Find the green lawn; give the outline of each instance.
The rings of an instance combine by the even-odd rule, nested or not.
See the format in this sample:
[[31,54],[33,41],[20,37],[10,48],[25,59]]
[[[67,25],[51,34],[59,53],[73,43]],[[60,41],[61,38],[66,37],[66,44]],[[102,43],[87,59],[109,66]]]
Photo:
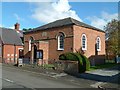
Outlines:
[[113,67],[119,65],[115,63],[105,63],[105,64],[93,66],[90,67],[90,70],[94,70],[99,69],[108,68]]

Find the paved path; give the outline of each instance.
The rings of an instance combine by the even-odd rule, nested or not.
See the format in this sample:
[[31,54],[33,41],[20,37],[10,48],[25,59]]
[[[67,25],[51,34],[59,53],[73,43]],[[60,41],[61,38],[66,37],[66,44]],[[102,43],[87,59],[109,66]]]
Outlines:
[[112,68],[105,69],[101,69],[90,71],[88,71],[85,73],[78,75],[79,77],[91,80],[99,81],[100,82],[104,82],[115,83],[119,85],[120,83],[120,65],[116,66]]
[[99,70],[89,71],[86,73],[93,74],[94,74],[102,76],[113,76],[119,74],[120,72],[119,70],[113,70],[101,69],[97,69]]

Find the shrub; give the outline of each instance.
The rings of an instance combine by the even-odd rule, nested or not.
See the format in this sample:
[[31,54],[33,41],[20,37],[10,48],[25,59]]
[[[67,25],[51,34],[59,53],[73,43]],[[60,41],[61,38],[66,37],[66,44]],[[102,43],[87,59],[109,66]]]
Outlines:
[[82,58],[79,53],[74,53],[78,58],[79,69],[79,73],[85,72],[85,69]]
[[61,54],[59,57],[59,60],[66,60],[66,58],[65,54]]
[[79,73],[85,72],[85,69],[83,61],[81,55],[79,53],[75,53],[78,58],[79,58],[78,62],[79,66]]
[[59,57],[60,60],[67,60],[78,61],[79,67],[79,71],[80,73],[85,72],[85,71],[90,69],[90,63],[86,56],[83,55],[79,53],[75,53],[69,52],[67,53],[61,54]]
[[61,60],[70,60],[77,61],[78,59],[78,58],[75,54],[70,52],[71,53],[65,53],[60,55],[59,58]]
[[74,54],[78,57],[78,61],[79,61],[81,65],[83,65],[82,56],[81,58],[80,54],[76,53]]
[[68,60],[78,61],[80,59],[73,53],[66,53],[65,55]]
[[86,71],[90,70],[90,63],[87,57],[81,54],[82,60],[84,64],[85,70]]

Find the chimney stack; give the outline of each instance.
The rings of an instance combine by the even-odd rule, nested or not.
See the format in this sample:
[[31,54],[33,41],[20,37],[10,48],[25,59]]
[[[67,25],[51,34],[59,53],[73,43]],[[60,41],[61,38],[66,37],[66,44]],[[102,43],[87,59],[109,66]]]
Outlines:
[[20,25],[21,24],[17,23],[14,25],[16,30],[19,30],[20,26]]

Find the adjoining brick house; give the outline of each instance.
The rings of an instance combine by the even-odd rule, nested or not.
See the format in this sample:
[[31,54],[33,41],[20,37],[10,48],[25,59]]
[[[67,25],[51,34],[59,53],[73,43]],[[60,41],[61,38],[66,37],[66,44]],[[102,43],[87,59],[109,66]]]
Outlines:
[[15,25],[15,29],[1,28],[0,29],[0,62],[7,63],[17,63],[18,58],[20,58],[23,52],[23,44],[21,39],[22,35],[20,37],[20,33],[23,34],[21,32],[17,32],[19,28],[18,27],[19,24],[17,22]]
[[64,19],[58,20],[42,26],[35,28],[32,30],[25,32],[24,33],[24,58],[29,58],[31,62],[31,63],[36,62],[36,58],[38,60],[44,60],[47,64],[49,59],[49,61],[55,60],[58,60],[60,54],[67,52],[75,52],[81,50],[90,60],[91,64],[99,64],[104,63],[105,55],[105,32],[99,29],[81,22],[76,20],[72,18],[66,18]]

